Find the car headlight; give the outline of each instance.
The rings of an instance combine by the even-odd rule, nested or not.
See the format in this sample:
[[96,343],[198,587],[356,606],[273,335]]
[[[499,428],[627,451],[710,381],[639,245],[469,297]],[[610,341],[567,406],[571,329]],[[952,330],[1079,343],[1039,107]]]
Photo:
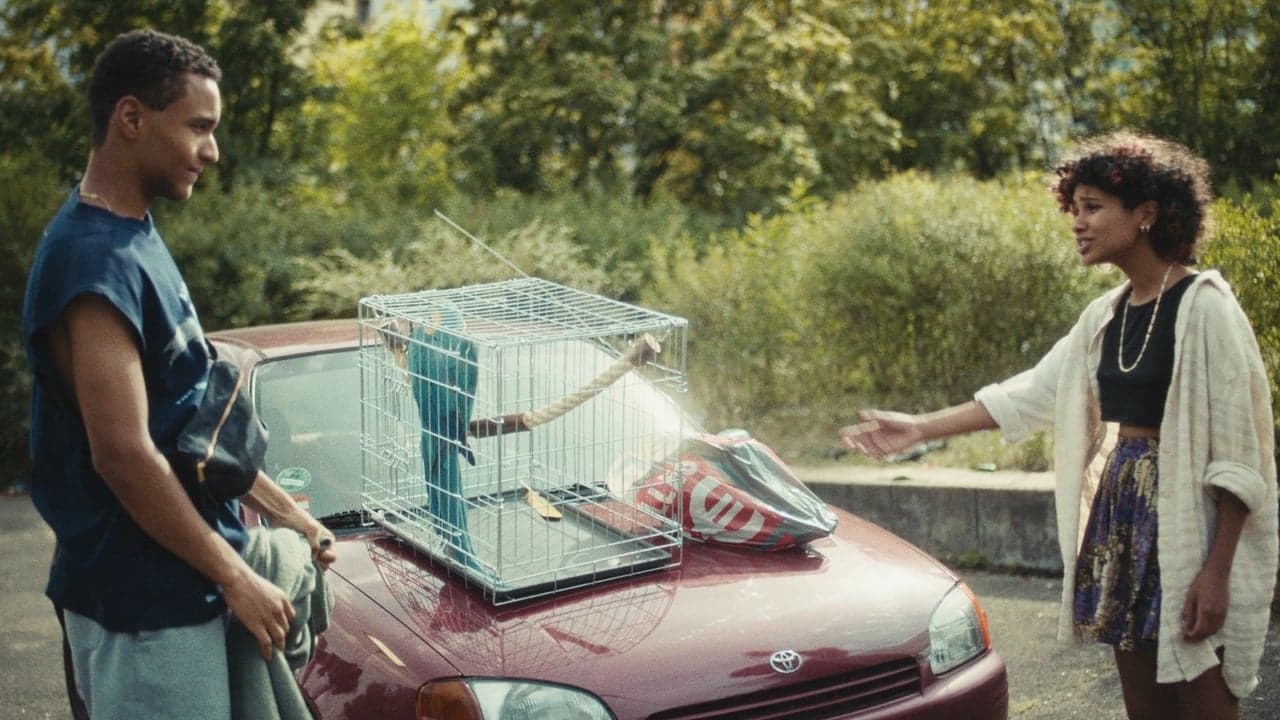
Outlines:
[[946,594],[933,611],[929,625],[929,661],[934,674],[939,675],[957,667],[984,652],[990,648],[990,634],[986,616],[973,592],[963,583],[959,583]]
[[428,683],[419,689],[417,701],[417,720],[615,720],[613,715],[598,698],[584,691],[569,687],[543,683],[488,679],[450,679]]

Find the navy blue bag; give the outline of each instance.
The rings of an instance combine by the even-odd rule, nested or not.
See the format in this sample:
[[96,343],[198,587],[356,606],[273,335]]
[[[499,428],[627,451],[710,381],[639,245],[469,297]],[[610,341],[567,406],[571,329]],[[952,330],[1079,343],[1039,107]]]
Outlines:
[[243,496],[251,487],[264,460],[269,434],[258,417],[248,390],[246,381],[237,365],[226,360],[215,359],[210,369],[204,398],[179,435],[175,454],[170,456],[170,461],[180,479],[189,487],[197,488],[215,501],[222,502]]

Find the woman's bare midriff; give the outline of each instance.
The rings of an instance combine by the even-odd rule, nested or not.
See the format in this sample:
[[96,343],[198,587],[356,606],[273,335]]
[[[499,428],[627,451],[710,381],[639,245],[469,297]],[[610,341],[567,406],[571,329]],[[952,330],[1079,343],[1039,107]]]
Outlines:
[[1121,424],[1118,429],[1118,433],[1119,437],[1128,438],[1159,438],[1159,429],[1146,427],[1125,425]]

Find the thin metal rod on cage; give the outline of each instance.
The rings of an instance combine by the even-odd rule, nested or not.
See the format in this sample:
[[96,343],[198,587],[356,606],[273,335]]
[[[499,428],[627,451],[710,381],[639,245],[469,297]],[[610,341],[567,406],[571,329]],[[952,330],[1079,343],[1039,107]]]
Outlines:
[[529,277],[529,275],[522,270],[511,261],[443,214],[439,209],[435,209],[434,214],[474,243],[484,249],[523,277]]

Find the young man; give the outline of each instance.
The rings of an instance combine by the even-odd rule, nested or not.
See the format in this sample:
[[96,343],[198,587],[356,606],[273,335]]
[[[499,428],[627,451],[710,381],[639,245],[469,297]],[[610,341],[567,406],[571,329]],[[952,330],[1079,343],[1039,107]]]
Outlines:
[[[264,657],[282,645],[293,611],[284,593],[254,573],[239,554],[246,538],[237,501],[219,504],[184,488],[166,458],[181,428],[202,397],[210,361],[209,350],[184,281],[153,224],[149,209],[156,197],[186,201],[202,170],[219,159],[214,133],[220,117],[219,67],[202,49],[179,37],[137,30],[115,38],[97,59],[88,87],[92,124],[92,149],[83,178],[46,229],[31,270],[23,310],[24,341],[33,376],[31,434],[33,501],[59,543],[46,592],[63,616],[78,689],[92,718],[230,718],[224,633],[227,609],[260,641]],[[322,564],[333,561],[332,551],[318,549],[328,533],[260,472],[245,502],[279,524],[306,534]]]

